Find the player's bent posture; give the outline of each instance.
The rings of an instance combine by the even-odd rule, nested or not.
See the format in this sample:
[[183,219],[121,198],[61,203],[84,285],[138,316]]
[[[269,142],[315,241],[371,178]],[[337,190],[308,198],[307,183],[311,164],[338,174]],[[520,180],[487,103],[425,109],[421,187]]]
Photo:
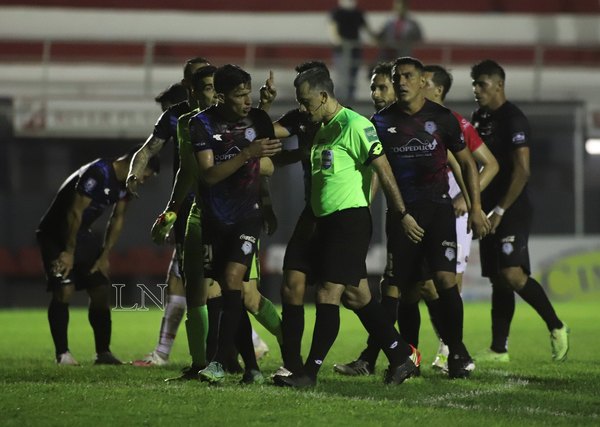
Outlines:
[[387,322],[378,303],[372,299],[367,283],[361,280],[366,276],[366,256],[371,235],[371,218],[369,208],[371,178],[374,170],[378,175],[392,212],[400,217],[410,237],[419,241],[422,231],[411,216],[403,215],[404,205],[374,128],[367,119],[339,104],[334,94],[333,83],[326,69],[312,68],[301,73],[295,78],[296,96],[301,111],[305,111],[311,121],[322,124],[314,138],[311,154],[311,209],[316,218],[316,235],[318,252],[315,256],[314,271],[317,282],[316,320],[310,351],[302,371],[288,376],[274,375],[275,385],[294,387],[310,387],[316,384],[318,372],[338,333],[340,325],[339,307],[343,294],[347,306],[354,310],[367,330],[374,335],[391,363],[385,378],[386,383],[400,384],[417,370],[420,357],[418,351],[404,342],[391,323]]
[[[282,149],[280,142],[274,139],[273,127],[267,113],[251,106],[251,76],[235,65],[225,65],[215,72],[214,85],[217,96],[217,104],[197,114],[190,120],[190,136],[199,169],[199,174],[203,187],[198,192],[201,202],[203,243],[205,247],[205,275],[218,281],[222,288],[223,300],[223,310],[219,330],[217,353],[207,367],[199,372],[200,378],[210,382],[218,382],[224,378],[223,363],[233,350],[236,334],[240,326],[248,330],[250,326],[242,301],[242,285],[256,252],[263,220],[260,204],[260,158],[273,156]],[[246,370],[258,368],[246,366]]]
[[515,306],[515,291],[541,316],[550,332],[553,361],[562,361],[566,359],[569,348],[569,329],[557,316],[552,305],[540,284],[530,276],[528,241],[532,218],[532,210],[527,184],[530,173],[529,159],[531,139],[529,122],[520,109],[505,98],[505,73],[502,67],[492,60],[485,60],[472,67],[473,91],[480,108],[473,113],[472,122],[482,138],[498,160],[500,167],[499,173],[482,195],[482,202],[491,222],[491,234],[480,242],[480,256],[482,267],[482,276],[489,277],[492,284],[492,343],[489,349],[476,356],[477,361],[488,361],[509,362],[508,337]]
[[[48,310],[48,318],[56,352],[57,363],[61,365],[78,365],[69,350],[67,333],[69,318],[69,303],[75,291],[85,289],[90,296],[88,316],[94,334],[96,353],[95,364],[122,364],[110,351],[111,326],[110,305],[109,254],[120,234],[128,201],[125,185],[129,163],[133,154],[133,149],[128,155],[115,159],[102,158],[85,165],[71,175],[61,186],[55,198],[39,224],[37,236],[47,278],[47,289],[53,294]],[[98,219],[105,209],[111,205],[115,205],[107,225],[103,244],[96,240],[89,227]],[[152,157],[145,168],[139,175],[140,185],[146,179],[159,171],[158,157]]]

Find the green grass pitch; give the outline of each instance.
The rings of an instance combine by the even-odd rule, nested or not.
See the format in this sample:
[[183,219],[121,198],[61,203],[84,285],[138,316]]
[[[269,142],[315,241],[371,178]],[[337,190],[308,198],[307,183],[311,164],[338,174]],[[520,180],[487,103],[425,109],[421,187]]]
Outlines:
[[[423,356],[422,375],[399,386],[387,386],[382,383],[382,375],[387,363],[381,355],[375,376],[356,378],[341,377],[333,372],[332,363],[353,361],[363,347],[366,335],[355,315],[342,308],[342,326],[337,340],[322,368],[317,388],[309,391],[282,389],[268,384],[257,386],[239,386],[237,376],[228,377],[223,385],[215,386],[194,382],[164,383],[164,378],[175,376],[188,361],[185,331],[181,326],[169,366],[164,368],[98,367],[91,365],[94,354],[92,334],[85,309],[71,309],[69,334],[71,351],[83,366],[79,367],[59,367],[54,364],[53,351],[45,310],[0,310],[0,323],[3,338],[0,342],[0,426],[139,425],[186,425],[217,426],[240,425],[378,426],[389,425],[481,426],[560,425],[600,425],[600,342],[598,338],[600,316],[597,299],[556,304],[557,313],[571,326],[571,348],[567,363],[551,362],[549,335],[543,323],[529,306],[518,303],[510,338],[511,363],[507,364],[479,364],[469,380],[450,380],[430,367],[437,344],[423,306],[420,350]],[[162,313],[157,309],[146,312],[113,312],[112,351],[124,361],[141,357],[155,346]],[[468,302],[465,306],[465,341],[472,354],[488,345],[490,337],[489,304]],[[281,364],[275,339],[259,326],[254,326],[271,348],[271,353],[259,363],[267,376]],[[312,334],[314,308],[308,305],[304,347],[306,355]]]

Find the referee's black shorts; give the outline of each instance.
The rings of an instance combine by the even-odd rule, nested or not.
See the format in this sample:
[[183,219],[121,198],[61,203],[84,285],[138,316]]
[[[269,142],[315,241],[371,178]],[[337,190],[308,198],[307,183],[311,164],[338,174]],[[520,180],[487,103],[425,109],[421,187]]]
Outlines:
[[293,270],[302,272],[308,276],[312,273],[312,268],[315,262],[316,244],[316,227],[317,219],[312,211],[311,207],[307,205],[299,217],[292,235],[287,245],[283,263],[283,271]]
[[315,279],[319,282],[330,282],[345,285],[358,286],[360,280],[366,277],[366,258],[372,232],[372,223],[370,211],[367,207],[361,207],[342,210],[323,217],[318,217],[316,231],[317,235],[316,246]]

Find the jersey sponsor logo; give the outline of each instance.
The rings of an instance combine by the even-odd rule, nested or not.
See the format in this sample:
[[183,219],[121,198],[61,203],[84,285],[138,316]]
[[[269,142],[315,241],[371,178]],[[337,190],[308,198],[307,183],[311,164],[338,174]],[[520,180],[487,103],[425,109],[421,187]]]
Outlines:
[[426,121],[425,124],[424,129],[425,127],[425,131],[432,135],[437,129],[437,125],[432,121]]
[[504,243],[508,242],[511,243],[515,241],[516,239],[517,238],[513,235],[509,236],[507,236],[501,239],[501,242]]
[[369,128],[365,128],[364,131],[365,136],[369,142],[379,141],[378,140],[378,136],[376,131],[374,127],[367,127]]
[[248,255],[251,253],[252,253],[253,248],[253,244],[252,243],[248,241],[244,241],[241,247],[241,249],[244,254],[244,255]]
[[382,145],[378,140],[376,143],[372,144],[371,149],[370,147],[369,157],[378,157],[382,155],[383,153],[383,149]]
[[434,151],[438,144],[434,138],[432,142],[424,142],[417,138],[412,138],[403,146],[399,146],[391,147],[391,151],[395,153],[420,152],[429,152]]
[[334,155],[333,150],[323,150],[321,154],[321,169],[324,170],[330,169],[332,167],[334,159]]
[[84,186],[85,191],[89,192],[93,190],[96,186],[97,185],[97,181],[96,180],[92,178],[88,178],[85,182],[83,188]]
[[255,140],[257,135],[255,129],[253,128],[247,128],[244,133],[246,139],[251,142]]
[[396,134],[397,132],[396,127],[389,127],[387,130],[388,133]]
[[448,247],[445,251],[445,257],[450,261],[454,260],[456,257],[456,252],[454,248]]
[[222,141],[222,134],[215,134],[211,137],[217,141]]
[[526,138],[525,133],[523,132],[517,132],[512,135],[512,142],[516,144],[520,144],[525,142]]
[[254,244],[256,243],[256,237],[252,236],[248,236],[248,235],[243,234],[239,236],[239,239],[242,240],[247,241]]
[[442,246],[444,247],[448,247],[455,248],[457,247],[457,243],[456,242],[446,241],[445,240],[442,242]]
[[226,153],[214,155],[215,160],[218,162],[223,162],[228,160],[234,157],[239,154],[241,150],[237,147],[231,147]]

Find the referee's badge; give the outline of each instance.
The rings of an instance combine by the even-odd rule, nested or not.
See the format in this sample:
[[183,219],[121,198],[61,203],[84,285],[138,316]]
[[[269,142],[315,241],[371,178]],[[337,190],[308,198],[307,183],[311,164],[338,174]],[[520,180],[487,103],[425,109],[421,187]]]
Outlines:
[[253,249],[252,243],[248,241],[244,241],[244,242],[241,247],[242,252],[246,255],[249,255],[252,251],[252,247]]
[[333,150],[323,150],[321,154],[321,169],[325,169],[323,170],[329,169],[332,167],[334,158]]
[[437,129],[435,122],[431,121],[426,121],[425,124],[424,129],[425,127],[425,131],[432,135]]
[[247,128],[245,131],[245,137],[248,141],[252,142],[255,138],[256,140],[256,132],[254,128]]
[[455,249],[451,247],[447,247],[445,251],[445,257],[450,261],[454,260],[456,257],[456,253]]

